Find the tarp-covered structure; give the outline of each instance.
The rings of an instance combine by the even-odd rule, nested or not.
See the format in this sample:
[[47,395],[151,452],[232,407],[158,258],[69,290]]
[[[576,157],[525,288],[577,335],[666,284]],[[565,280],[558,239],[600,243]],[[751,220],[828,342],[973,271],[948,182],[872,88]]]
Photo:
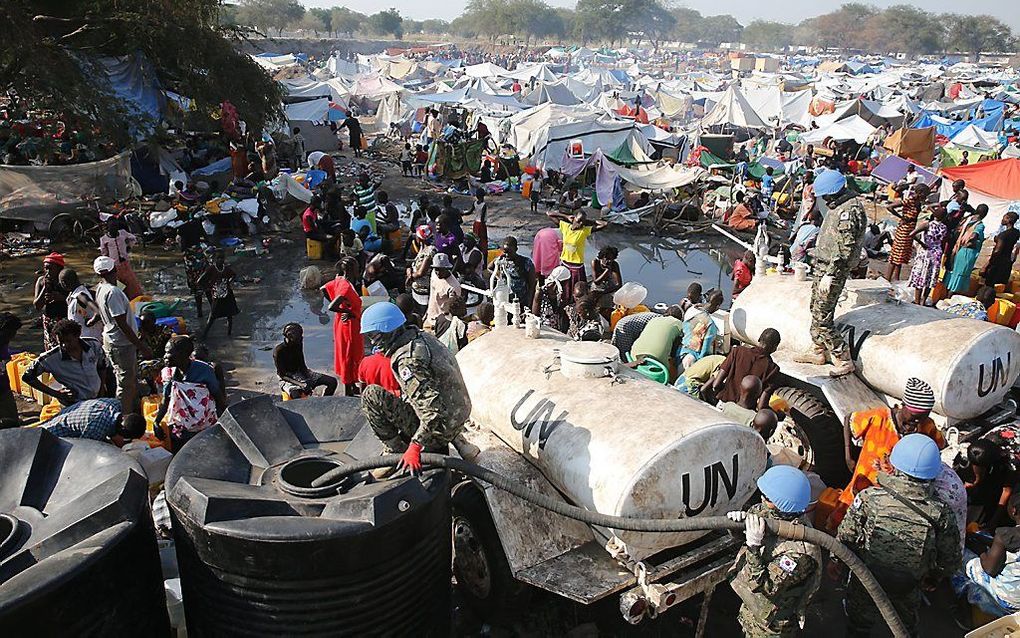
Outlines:
[[703,127],[727,125],[734,127],[761,129],[770,127],[755,110],[741,92],[737,88],[730,86],[712,109],[706,113],[701,123]]
[[941,199],[949,199],[952,194],[952,182],[958,179],[965,180],[970,196],[968,202],[972,207],[983,203],[989,206],[989,219],[997,219],[1006,212],[1011,204],[1020,200],[1020,159],[1009,158],[941,169],[940,173],[943,178],[941,190]]
[[911,128],[900,128],[887,137],[884,143],[884,147],[897,156],[911,160],[922,166],[930,166],[934,160],[935,142],[935,128],[925,128],[921,129]]
[[129,182],[131,177],[131,151],[125,151],[116,156],[101,161],[71,165],[47,166],[0,165],[0,219],[32,221],[44,228],[56,213],[81,206],[83,200],[95,199],[104,204],[126,197],[132,192]]

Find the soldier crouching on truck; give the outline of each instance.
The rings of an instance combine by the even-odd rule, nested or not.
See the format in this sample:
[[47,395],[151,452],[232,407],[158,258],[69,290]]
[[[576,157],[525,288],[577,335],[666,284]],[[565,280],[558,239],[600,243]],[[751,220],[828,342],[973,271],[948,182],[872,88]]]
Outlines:
[[763,496],[763,502],[750,508],[748,512],[737,511],[726,514],[730,519],[745,522],[745,543],[731,572],[731,587],[742,600],[738,620],[747,638],[792,637],[799,634],[808,602],[819,587],[822,568],[822,554],[818,547],[803,541],[785,540],[773,534],[766,536],[766,519],[771,518],[811,526],[804,513],[810,502],[810,486],[807,478],[800,470],[787,466],[774,466],[758,479],[757,484]]
[[381,479],[406,468],[413,474],[421,470],[421,451],[447,453],[449,445],[460,432],[471,411],[471,405],[463,378],[453,354],[432,335],[406,323],[404,313],[391,302],[375,303],[363,312],[360,331],[388,358],[400,389],[399,397],[377,385],[369,385],[361,392],[362,409],[370,426],[383,444],[387,454],[404,454],[398,466],[375,470],[372,475]]

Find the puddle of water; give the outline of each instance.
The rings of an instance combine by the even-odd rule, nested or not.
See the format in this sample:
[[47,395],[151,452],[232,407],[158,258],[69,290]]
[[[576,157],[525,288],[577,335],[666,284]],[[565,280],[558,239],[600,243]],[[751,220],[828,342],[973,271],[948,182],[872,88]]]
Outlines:
[[[732,242],[724,239],[702,239],[691,241],[654,237],[617,234],[597,234],[590,239],[586,251],[586,258],[589,262],[603,246],[614,245],[621,251],[618,258],[624,281],[634,281],[646,287],[648,291],[646,306],[661,302],[669,304],[676,303],[685,296],[687,288],[692,282],[700,282],[705,291],[715,288],[722,290],[726,296],[728,307],[732,285],[730,270],[733,260],[739,257],[743,249]],[[531,246],[520,245],[521,253],[530,256]]]

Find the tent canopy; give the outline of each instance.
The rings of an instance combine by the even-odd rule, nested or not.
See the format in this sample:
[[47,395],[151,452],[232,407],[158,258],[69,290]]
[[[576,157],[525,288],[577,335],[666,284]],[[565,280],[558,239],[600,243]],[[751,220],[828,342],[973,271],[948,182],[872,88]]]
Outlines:
[[962,166],[942,169],[941,174],[951,182],[960,179],[965,180],[969,191],[976,191],[1002,199],[1013,200],[1020,200],[1020,159],[1011,158],[984,162]]
[[755,110],[739,90],[731,86],[721,97],[714,107],[708,112],[702,120],[702,127],[726,124],[739,127],[760,129],[770,127]]
[[853,140],[862,145],[877,128],[858,115],[853,115],[848,118],[837,121],[821,128],[809,130],[801,136],[801,141],[808,144],[817,144],[826,139],[841,141]]
[[931,166],[934,159],[935,137],[935,129],[931,127],[922,129],[910,128],[901,128],[892,133],[884,142],[884,147],[891,152],[900,157],[910,159],[921,166]]

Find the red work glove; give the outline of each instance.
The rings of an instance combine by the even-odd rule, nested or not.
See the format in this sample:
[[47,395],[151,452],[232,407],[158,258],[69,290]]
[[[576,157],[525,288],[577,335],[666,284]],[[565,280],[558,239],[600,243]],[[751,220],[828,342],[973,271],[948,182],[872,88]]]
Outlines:
[[421,452],[423,448],[420,444],[412,442],[408,447],[397,466],[398,471],[405,469],[409,470],[412,476],[421,471]]

